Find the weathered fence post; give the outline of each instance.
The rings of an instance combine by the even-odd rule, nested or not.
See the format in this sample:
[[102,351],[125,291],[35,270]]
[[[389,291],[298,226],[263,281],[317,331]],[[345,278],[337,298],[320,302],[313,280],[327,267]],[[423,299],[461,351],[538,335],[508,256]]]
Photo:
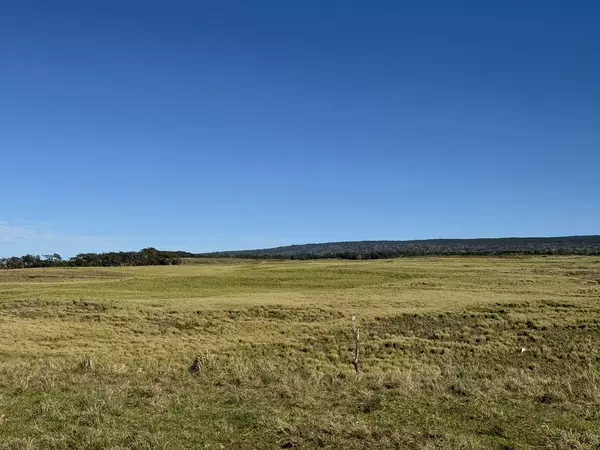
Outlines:
[[352,324],[354,340],[354,355],[353,364],[357,377],[360,373],[359,358],[359,330],[357,325],[355,316],[352,316]]

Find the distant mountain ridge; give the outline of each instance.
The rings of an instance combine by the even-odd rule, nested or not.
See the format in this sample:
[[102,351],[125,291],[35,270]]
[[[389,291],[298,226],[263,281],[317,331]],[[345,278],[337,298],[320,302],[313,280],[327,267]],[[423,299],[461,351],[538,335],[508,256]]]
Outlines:
[[329,258],[368,259],[389,258],[405,256],[450,255],[504,255],[513,254],[600,255],[600,235],[587,235],[583,236],[485,238],[463,239],[437,239],[392,241],[388,240],[374,241],[355,241],[304,244],[262,249],[215,252],[198,254],[193,256],[200,257],[270,258],[275,259],[310,259]]

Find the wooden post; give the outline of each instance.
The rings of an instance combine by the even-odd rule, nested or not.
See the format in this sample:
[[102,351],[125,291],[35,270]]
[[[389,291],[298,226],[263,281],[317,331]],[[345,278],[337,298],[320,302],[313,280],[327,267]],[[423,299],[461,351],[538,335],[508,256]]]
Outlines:
[[356,320],[355,316],[352,316],[352,324],[354,340],[354,354],[353,365],[355,369],[356,375],[358,376],[360,372],[359,359],[359,330],[356,324]]

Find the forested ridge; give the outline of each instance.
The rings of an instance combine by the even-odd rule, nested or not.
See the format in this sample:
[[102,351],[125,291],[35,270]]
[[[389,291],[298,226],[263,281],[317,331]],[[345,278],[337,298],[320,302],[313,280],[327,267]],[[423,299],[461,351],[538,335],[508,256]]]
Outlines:
[[166,265],[179,264],[183,258],[227,257],[257,259],[316,259],[331,258],[354,259],[370,259],[391,258],[407,256],[466,255],[482,256],[507,255],[600,255],[600,234],[586,236],[505,238],[456,239],[439,239],[396,241],[357,241],[294,245],[263,249],[200,253],[194,253],[183,251],[164,251],[149,247],[139,251],[96,253],[82,253],[65,260],[59,254],[43,255],[29,255],[0,258],[0,268],[65,267]]
[[393,241],[358,241],[295,245],[264,249],[219,252],[203,254],[197,256],[249,258],[304,259],[336,258],[353,259],[374,259],[410,256],[461,255],[499,255],[522,254],[572,255],[600,255],[600,235],[552,237],[500,238],[460,239],[440,239]]

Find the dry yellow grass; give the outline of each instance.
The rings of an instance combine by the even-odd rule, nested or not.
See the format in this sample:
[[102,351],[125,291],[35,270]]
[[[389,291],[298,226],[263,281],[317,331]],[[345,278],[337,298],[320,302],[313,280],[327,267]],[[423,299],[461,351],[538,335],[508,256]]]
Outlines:
[[[412,258],[362,262],[340,261],[274,262],[207,261],[179,266],[72,269],[35,269],[0,271],[0,448],[362,448],[596,448],[600,443],[600,258],[584,257],[464,258]],[[361,329],[361,365],[364,372],[358,379],[353,375],[351,315],[356,313]],[[192,374],[187,370],[198,355],[201,371]]]

